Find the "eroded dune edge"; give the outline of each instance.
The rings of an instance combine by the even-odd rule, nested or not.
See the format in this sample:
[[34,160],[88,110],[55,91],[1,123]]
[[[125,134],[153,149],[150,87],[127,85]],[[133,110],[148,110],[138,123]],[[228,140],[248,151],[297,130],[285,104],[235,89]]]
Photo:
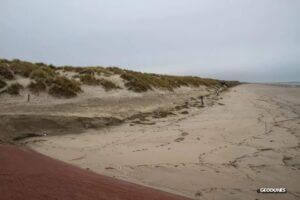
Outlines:
[[[163,118],[190,106],[198,107],[202,105],[200,97],[205,97],[227,89],[240,83],[233,81],[223,81],[212,79],[188,76],[171,76],[136,72],[115,67],[71,67],[67,66],[57,67],[40,63],[33,63],[17,60],[0,59],[0,103],[1,107],[0,124],[0,142],[7,143],[13,143],[25,138],[46,135],[57,135],[82,133],[89,129],[98,129],[113,125],[117,125],[129,120],[134,121],[142,121],[147,115],[156,118]],[[206,99],[208,105],[212,104],[212,100]]]

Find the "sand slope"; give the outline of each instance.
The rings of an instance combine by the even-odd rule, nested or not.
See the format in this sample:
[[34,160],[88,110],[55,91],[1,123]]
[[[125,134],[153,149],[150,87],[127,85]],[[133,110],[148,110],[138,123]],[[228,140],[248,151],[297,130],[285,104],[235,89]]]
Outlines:
[[[142,122],[148,122],[143,124],[129,122],[119,126],[100,130],[90,131],[80,135],[72,135],[45,137],[41,140],[31,139],[25,142],[32,148],[42,153],[50,156],[84,168],[89,168],[95,172],[112,176],[197,199],[300,199],[300,176],[299,172],[300,164],[299,142],[300,132],[300,88],[286,88],[271,86],[250,84],[238,86],[223,94],[215,105],[203,108],[193,107],[185,110],[189,113],[167,117],[162,119],[147,118]],[[256,189],[260,187],[285,187],[289,190],[287,194],[257,194]]]

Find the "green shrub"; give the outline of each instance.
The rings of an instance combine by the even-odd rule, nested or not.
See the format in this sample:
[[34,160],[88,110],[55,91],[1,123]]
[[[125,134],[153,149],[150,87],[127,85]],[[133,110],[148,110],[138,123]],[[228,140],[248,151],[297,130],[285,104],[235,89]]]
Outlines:
[[13,73],[9,68],[6,63],[0,63],[0,76],[1,76],[6,79],[10,80],[14,79],[14,75]]
[[53,81],[51,86],[49,90],[49,94],[53,95],[51,96],[62,97],[66,97],[68,98],[77,96],[78,93],[82,91],[80,87],[80,85],[77,81],[68,79],[68,78],[60,76],[57,76]]
[[24,88],[23,87],[21,84],[17,83],[15,83],[11,84],[10,86],[8,86],[7,90],[6,90],[8,94],[14,95],[18,95],[20,94],[20,90]]
[[41,80],[37,80],[39,81],[33,82],[34,81],[30,82],[30,84],[28,86],[29,90],[32,92],[37,94],[41,92],[46,90],[46,88],[47,88],[45,83]]
[[6,82],[0,79],[0,89],[4,88],[7,84],[6,83]]

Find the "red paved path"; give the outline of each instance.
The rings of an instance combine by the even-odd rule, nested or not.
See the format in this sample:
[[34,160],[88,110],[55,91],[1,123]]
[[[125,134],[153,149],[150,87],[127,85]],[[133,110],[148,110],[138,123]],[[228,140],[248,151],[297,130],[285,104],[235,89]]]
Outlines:
[[3,200],[74,200],[148,200],[187,200],[187,198],[182,197],[135,184],[124,181],[118,180],[81,169],[76,167],[48,157],[28,149],[6,145],[0,145],[0,199]]

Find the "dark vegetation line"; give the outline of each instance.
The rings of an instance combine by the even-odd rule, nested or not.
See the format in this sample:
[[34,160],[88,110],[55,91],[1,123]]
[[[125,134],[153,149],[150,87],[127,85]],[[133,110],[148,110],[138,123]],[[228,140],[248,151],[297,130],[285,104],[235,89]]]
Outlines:
[[[115,89],[121,89],[121,87],[111,81],[104,78],[99,78],[99,76],[104,77],[109,77],[115,75],[119,75],[125,82],[125,87],[129,90],[136,92],[145,92],[149,90],[158,89],[173,91],[173,90],[182,86],[197,87],[201,86],[214,87],[219,87],[224,86],[231,87],[240,83],[237,81],[224,81],[213,79],[196,77],[194,76],[173,76],[148,73],[144,73],[112,67],[78,67],[64,66],[56,67],[52,65],[48,65],[43,63],[34,63],[23,61],[16,59],[12,60],[0,59],[0,93],[7,93],[11,95],[17,95],[25,88],[17,82],[9,84],[9,81],[15,80],[17,75],[20,76],[31,79],[30,85],[26,86],[32,93],[37,94],[41,92],[46,92],[52,96],[69,98],[77,96],[77,94],[83,92],[81,85],[83,84],[88,85],[101,86],[107,91]],[[71,78],[61,75],[60,75],[59,71],[75,73]]]

